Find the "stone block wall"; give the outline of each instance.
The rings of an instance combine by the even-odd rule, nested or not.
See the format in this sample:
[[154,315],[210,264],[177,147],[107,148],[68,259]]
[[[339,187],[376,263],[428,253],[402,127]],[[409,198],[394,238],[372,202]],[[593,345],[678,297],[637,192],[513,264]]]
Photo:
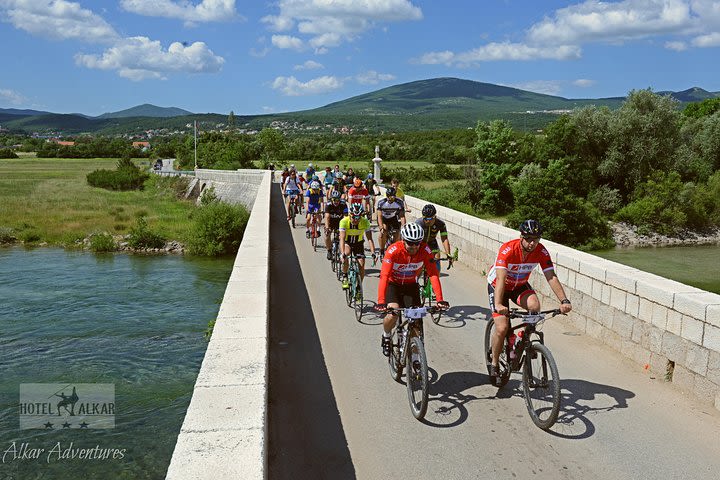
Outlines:
[[[701,401],[713,405],[720,410],[720,295],[715,294],[545,240],[544,244],[551,253],[557,274],[573,304],[573,312],[566,318],[579,330],[603,342],[622,354],[693,394]],[[502,243],[518,237],[517,231],[437,205],[439,219],[446,221],[452,247],[458,247],[461,262],[484,274],[489,270]],[[531,284],[540,295],[544,308],[550,308],[558,302],[540,271],[536,270],[531,277]],[[410,218],[417,218],[426,201],[406,195],[406,204],[411,209]],[[487,291],[484,284],[478,286],[479,291]]]

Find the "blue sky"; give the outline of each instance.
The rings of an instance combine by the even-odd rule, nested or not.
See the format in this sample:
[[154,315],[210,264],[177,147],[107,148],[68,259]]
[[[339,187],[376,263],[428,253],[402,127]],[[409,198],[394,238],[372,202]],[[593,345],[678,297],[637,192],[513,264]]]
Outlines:
[[565,2],[541,0],[294,0],[245,1],[225,0],[0,0],[0,108],[27,108],[64,113],[77,112],[92,115],[125,109],[143,103],[179,107],[194,112],[257,114],[309,109],[400,83],[436,77],[455,77],[509,86],[571,98],[593,98],[626,95],[631,89],[682,90],[695,86],[720,92],[720,0],[645,0]]

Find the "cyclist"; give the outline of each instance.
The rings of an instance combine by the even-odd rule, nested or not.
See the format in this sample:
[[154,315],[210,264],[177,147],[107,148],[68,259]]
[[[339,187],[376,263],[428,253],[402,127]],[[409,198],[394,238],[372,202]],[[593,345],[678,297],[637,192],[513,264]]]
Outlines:
[[314,176],[312,175],[315,175],[315,170],[312,163],[309,163],[307,168],[305,172],[305,176],[306,178],[310,178]]
[[[396,189],[396,194],[397,198],[398,198],[404,202],[405,202],[405,195],[403,191],[399,185],[399,181],[396,177],[391,180],[391,186]],[[407,212],[411,212],[411,210],[406,203],[405,207],[405,211]]]
[[504,243],[500,248],[494,264],[488,274],[488,296],[495,327],[495,334],[491,340],[492,350],[491,369],[490,373],[491,381],[494,385],[499,375],[498,362],[502,345],[510,324],[508,316],[510,300],[528,311],[540,312],[540,300],[528,282],[531,272],[539,265],[552,290],[560,301],[560,311],[565,314],[572,310],[572,306],[564,291],[563,287],[555,273],[553,264],[549,253],[539,241],[543,231],[539,221],[530,219],[524,221],[519,228],[521,237]]
[[284,184],[289,175],[289,171],[288,167],[284,167],[282,172],[281,175],[281,188],[283,196],[284,197],[285,197],[285,193],[283,187]]
[[369,213],[372,214],[376,206],[375,198],[377,194],[376,189],[377,182],[374,178],[372,173],[369,173],[364,183],[367,190],[368,190],[369,194],[368,200],[370,209],[369,208]]
[[355,177],[353,181],[353,185],[348,191],[348,203],[353,204],[359,204],[363,205],[365,212],[369,212],[369,207],[368,202],[369,192],[365,187],[362,181],[359,177]]
[[329,200],[329,196],[333,182],[335,178],[332,172],[331,167],[326,167],[324,176],[323,181],[324,187],[328,195]]
[[[434,256],[428,246],[423,241],[423,230],[417,223],[408,223],[401,228],[402,241],[396,242],[389,247],[382,261],[376,310],[383,312],[389,307],[397,309],[421,305],[417,276],[423,267],[427,269],[431,283],[437,299],[438,307],[445,309],[450,305],[444,300],[438,270],[433,260]],[[397,320],[397,315],[388,313],[384,318],[381,345],[384,356],[389,356],[391,349],[391,336],[392,330]]]
[[325,207],[324,226],[325,224],[325,243],[327,251],[327,256],[328,260],[332,260],[332,244],[331,237],[333,232],[338,230],[341,219],[348,215],[348,208],[346,203],[342,200],[340,191],[334,190],[330,194],[330,202]]
[[297,174],[295,170],[290,170],[289,174],[284,183],[282,189],[285,194],[286,200],[286,208],[288,219],[289,221],[291,219],[293,212],[291,212],[290,201],[291,196],[299,196],[301,189],[301,184],[297,177]]
[[437,238],[438,232],[447,257],[449,258],[451,249],[447,233],[446,223],[436,217],[436,208],[431,204],[426,204],[422,210],[422,217],[415,222],[422,227],[424,232],[424,239],[435,255],[437,268],[440,269],[440,250]]
[[[375,247],[370,228],[370,223],[365,216],[364,209],[361,204],[350,204],[349,209],[349,215],[342,219],[339,224],[340,248],[342,253],[343,265],[343,276],[342,285],[343,289],[349,288],[347,275],[348,267],[348,262],[347,257],[352,254],[364,255],[364,240],[363,236],[367,238],[370,244],[372,256],[375,256]],[[365,259],[361,257],[358,260],[360,268],[360,276],[361,282],[364,277],[364,271]]]
[[399,240],[400,227],[406,223],[404,202],[400,199],[396,197],[396,190],[392,187],[386,188],[386,197],[379,200],[377,206],[377,213],[376,217],[380,233],[379,244],[381,258],[384,254],[384,249],[388,234],[392,231],[393,237],[391,240],[393,244]]
[[321,208],[323,204],[324,196],[320,182],[316,181],[312,181],[309,189],[305,192],[306,206],[306,237],[310,239],[310,220],[312,215],[316,215],[318,219],[316,223],[318,230],[315,234],[319,236],[319,232],[320,220],[319,222]]

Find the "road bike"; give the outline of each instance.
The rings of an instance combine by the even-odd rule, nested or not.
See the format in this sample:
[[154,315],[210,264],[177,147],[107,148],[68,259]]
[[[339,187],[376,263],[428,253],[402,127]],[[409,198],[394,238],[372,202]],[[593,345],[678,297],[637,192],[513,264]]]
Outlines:
[[[528,412],[534,424],[547,431],[557,421],[560,405],[560,380],[556,363],[548,347],[544,345],[544,333],[537,328],[548,316],[553,317],[561,313],[559,309],[550,310],[534,313],[512,308],[508,316],[509,319],[520,319],[521,323],[510,327],[503,343],[498,365],[499,371],[495,386],[501,388],[507,384],[511,373],[522,371],[522,379],[523,393]],[[490,318],[486,326],[484,344],[487,369],[490,374],[492,353],[491,340],[495,331],[494,319]]]
[[313,251],[317,251],[317,247],[318,239],[320,236],[320,212],[316,212],[314,213],[310,213],[311,218],[310,221],[310,230],[309,228],[311,242],[313,249]]
[[385,228],[385,244],[381,245],[380,254],[380,258],[384,258],[384,254],[391,245],[393,244],[399,229],[394,227],[392,228]]
[[429,384],[427,360],[424,344],[423,326],[422,321],[424,316],[428,314],[432,315],[443,309],[436,306],[425,307],[420,306],[409,308],[399,309],[387,308],[383,314],[397,314],[397,320],[391,338],[391,350],[388,360],[391,377],[400,384],[403,372],[405,369],[405,382],[411,411],[414,417],[419,420],[426,415],[428,403],[428,388]]
[[[360,273],[359,258],[366,258],[365,254],[352,254],[347,257],[349,263],[347,275],[349,288],[345,289],[346,299],[347,305],[354,309],[356,318],[359,322],[362,316],[363,300],[364,302],[362,283],[362,279]],[[343,270],[340,265],[340,270]]]
[[295,228],[295,218],[298,213],[298,202],[299,198],[298,194],[290,194],[289,209],[289,215],[291,222],[292,227]]
[[342,263],[340,258],[339,241],[339,230],[334,228],[333,233],[330,254],[331,252],[331,257],[330,261],[331,265],[331,270],[336,273],[337,280],[340,280],[342,276]]
[[[436,298],[426,269],[423,268],[422,274],[418,283],[422,305],[426,305],[431,306],[436,303]],[[454,263],[458,258],[458,250],[456,247],[452,255],[439,260],[442,261],[447,261],[448,263],[447,270],[451,269]],[[435,325],[439,323],[442,314],[441,310],[430,316]]]

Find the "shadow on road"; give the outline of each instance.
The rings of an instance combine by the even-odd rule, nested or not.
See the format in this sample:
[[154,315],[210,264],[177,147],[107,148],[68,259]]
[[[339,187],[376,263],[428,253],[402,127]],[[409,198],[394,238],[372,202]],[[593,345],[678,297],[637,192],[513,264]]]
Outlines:
[[285,218],[281,196],[277,188],[273,188],[271,209],[270,264],[270,315],[269,336],[270,342],[268,412],[268,479],[351,479],[356,477],[323,355],[310,303],[288,223]]

